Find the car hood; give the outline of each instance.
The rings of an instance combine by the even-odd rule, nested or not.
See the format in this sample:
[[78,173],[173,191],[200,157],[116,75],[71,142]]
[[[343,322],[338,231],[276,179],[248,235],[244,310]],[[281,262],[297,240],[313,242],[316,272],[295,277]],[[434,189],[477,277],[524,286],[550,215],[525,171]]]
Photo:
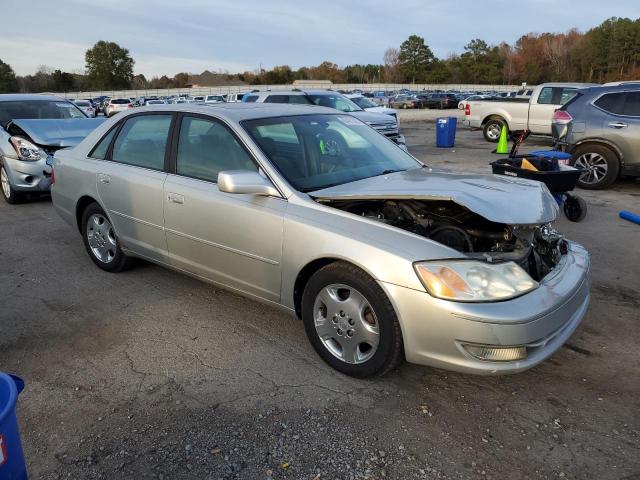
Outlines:
[[76,145],[103,122],[107,119],[104,118],[84,118],[80,119],[17,119],[12,121],[12,124],[21,129],[29,136],[32,141],[41,146],[62,147],[71,147]]
[[396,114],[396,110],[387,107],[381,106],[377,106],[375,107],[369,107],[364,110],[368,111],[366,112],[388,114],[386,115]]
[[485,218],[490,221],[511,225],[536,225],[553,221],[557,217],[559,210],[556,201],[544,184],[536,181],[497,175],[485,175],[466,173],[459,173],[429,168],[421,168],[373,177],[311,192],[308,194],[317,200],[352,200],[397,199],[444,200],[452,201]]
[[367,111],[356,111],[348,113],[353,116],[354,116],[364,122],[371,124],[384,124],[388,123],[391,124],[395,124],[396,122],[394,118],[387,114],[382,113],[378,113]]

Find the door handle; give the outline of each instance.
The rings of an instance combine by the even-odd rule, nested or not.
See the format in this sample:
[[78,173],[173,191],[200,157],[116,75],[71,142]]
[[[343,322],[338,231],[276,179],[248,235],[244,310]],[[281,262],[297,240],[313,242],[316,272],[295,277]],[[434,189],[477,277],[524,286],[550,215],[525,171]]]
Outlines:
[[621,129],[627,127],[627,124],[623,122],[610,122],[608,125],[609,128]]
[[112,178],[108,175],[104,174],[98,174],[98,181],[104,184],[109,184],[111,179]]
[[183,204],[184,202],[184,196],[179,194],[173,193],[168,193],[168,200],[172,202],[173,203],[179,204]]

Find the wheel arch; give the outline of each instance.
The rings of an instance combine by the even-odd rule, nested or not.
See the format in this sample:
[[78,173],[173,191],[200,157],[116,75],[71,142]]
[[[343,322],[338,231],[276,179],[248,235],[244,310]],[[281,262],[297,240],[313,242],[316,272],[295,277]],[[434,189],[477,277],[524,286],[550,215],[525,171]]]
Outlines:
[[588,139],[581,140],[572,145],[569,152],[573,154],[577,149],[583,146],[590,145],[596,145],[605,147],[610,149],[617,157],[621,165],[624,165],[624,157],[622,151],[612,142],[608,140],[601,138],[586,138]]
[[503,122],[506,126],[508,131],[509,129],[509,123],[507,119],[503,116],[499,114],[492,114],[488,115],[482,120],[481,125],[483,128],[489,120],[499,120]]
[[298,319],[302,319],[301,308],[302,298],[304,290],[309,280],[317,271],[326,266],[333,263],[346,260],[336,257],[321,257],[313,260],[306,264],[298,273],[294,282],[293,295],[294,307],[296,316]]
[[75,210],[75,214],[76,222],[78,229],[78,231],[82,232],[82,215],[87,206],[92,203],[96,203],[100,204],[96,199],[89,195],[82,195],[76,204]]

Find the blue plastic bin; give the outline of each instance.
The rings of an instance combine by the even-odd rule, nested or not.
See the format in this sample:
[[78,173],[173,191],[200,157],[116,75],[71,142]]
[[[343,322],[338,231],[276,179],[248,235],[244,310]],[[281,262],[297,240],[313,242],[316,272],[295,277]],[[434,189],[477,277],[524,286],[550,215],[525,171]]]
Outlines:
[[27,474],[25,461],[21,445],[19,432],[16,415],[16,405],[18,397],[24,387],[24,382],[18,377],[0,372],[0,480],[27,480]]
[[441,117],[436,119],[436,146],[439,148],[450,148],[454,146],[457,123],[457,117]]

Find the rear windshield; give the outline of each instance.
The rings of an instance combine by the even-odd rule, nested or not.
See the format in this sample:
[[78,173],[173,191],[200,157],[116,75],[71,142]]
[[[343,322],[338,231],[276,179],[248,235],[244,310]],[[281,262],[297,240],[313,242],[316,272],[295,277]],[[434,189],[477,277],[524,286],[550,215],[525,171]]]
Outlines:
[[89,101],[76,101],[74,102],[77,106],[86,107],[91,105]]
[[86,115],[73,103],[62,100],[58,101],[46,100],[24,100],[20,101],[4,101],[0,102],[0,123],[4,128],[11,120],[22,119],[63,119],[86,118]]
[[109,102],[112,104],[126,104],[131,103],[131,100],[127,99],[114,99]]

